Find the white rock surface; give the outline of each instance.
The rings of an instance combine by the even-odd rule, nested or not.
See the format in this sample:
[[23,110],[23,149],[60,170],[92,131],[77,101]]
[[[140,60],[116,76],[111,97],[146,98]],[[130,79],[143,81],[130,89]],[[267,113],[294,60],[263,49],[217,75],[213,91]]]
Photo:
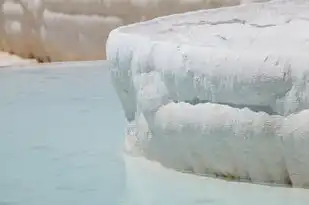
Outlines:
[[13,52],[24,57],[35,57],[41,61],[78,60],[84,60],[101,59],[105,58],[105,42],[110,31],[118,26],[149,19],[159,16],[174,13],[226,5],[233,5],[239,3],[239,0],[197,0],[193,1],[183,0],[103,0],[9,0],[0,0],[0,49],[7,51]]
[[272,3],[250,4],[236,7],[194,12],[160,18],[146,22],[118,28],[111,32],[107,44],[107,57],[113,64],[111,71],[115,88],[121,101],[129,124],[127,132],[126,147],[128,152],[142,155],[149,159],[158,161],[164,165],[182,171],[186,171],[202,174],[214,174],[250,180],[254,182],[291,183],[295,186],[309,186],[309,163],[308,156],[309,130],[306,125],[309,118],[308,110],[309,106],[308,71],[309,60],[306,55],[309,50],[308,38],[309,34],[309,1],[276,1]]

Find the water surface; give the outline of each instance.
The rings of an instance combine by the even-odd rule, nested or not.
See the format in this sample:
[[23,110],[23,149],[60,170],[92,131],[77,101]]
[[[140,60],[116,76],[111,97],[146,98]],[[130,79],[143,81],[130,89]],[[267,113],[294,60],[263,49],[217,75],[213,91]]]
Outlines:
[[105,204],[109,205],[118,204],[123,194],[125,173],[124,168],[124,163],[121,157],[121,150],[124,122],[123,114],[120,105],[111,85],[106,64],[100,62],[79,64],[74,63],[70,66],[63,65],[43,67],[14,69],[0,68],[0,201],[0,205],[7,204],[36,205],[87,205]]

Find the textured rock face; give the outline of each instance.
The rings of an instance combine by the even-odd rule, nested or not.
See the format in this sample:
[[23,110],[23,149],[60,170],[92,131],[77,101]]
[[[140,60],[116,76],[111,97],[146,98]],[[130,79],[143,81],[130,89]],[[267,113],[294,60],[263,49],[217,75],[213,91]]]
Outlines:
[[69,1],[65,0],[0,0],[0,49],[6,51],[13,52],[24,57],[35,57],[40,61],[79,60],[105,59],[105,42],[110,31],[118,26],[149,19],[159,16],[166,15],[174,13],[213,7],[233,5],[238,4],[238,0],[198,0],[194,1],[182,0],[171,0],[167,1],[163,0],[73,0]]
[[234,7],[200,11],[165,17],[146,22],[119,28],[111,32],[107,44],[107,57],[113,64],[111,71],[114,84],[129,123],[126,139],[127,152],[144,156],[148,159],[157,161],[168,167],[183,171],[187,171],[199,174],[213,174],[259,182],[290,184],[307,188],[309,184],[309,150],[309,130],[307,125],[309,117],[308,60],[306,54],[309,50],[308,38],[309,34],[309,1],[276,1],[271,3],[251,4]]

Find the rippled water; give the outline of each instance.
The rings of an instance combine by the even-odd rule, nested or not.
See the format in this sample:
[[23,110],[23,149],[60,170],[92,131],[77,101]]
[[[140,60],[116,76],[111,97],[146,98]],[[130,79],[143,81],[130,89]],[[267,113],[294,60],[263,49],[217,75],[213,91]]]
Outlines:
[[0,69],[0,205],[18,204],[23,205],[118,205],[188,205],[193,204],[236,205],[240,204],[267,205],[309,205],[309,190],[292,189],[262,186],[228,182],[220,180],[186,175],[172,171],[142,160],[128,157],[123,158],[122,151],[124,120],[120,105],[112,87],[106,67],[106,63],[101,62],[77,64],[73,63],[69,66],[59,64],[42,68]]
[[86,65],[79,66],[74,65],[68,67],[61,65],[56,69],[45,68],[27,69],[0,69],[0,201],[0,205],[7,204],[38,205],[54,205],[59,204],[90,205],[103,204],[110,205],[117,204],[123,194],[124,186],[124,163],[120,156],[124,122],[123,116],[120,106],[111,86],[107,70],[98,62],[90,66]]

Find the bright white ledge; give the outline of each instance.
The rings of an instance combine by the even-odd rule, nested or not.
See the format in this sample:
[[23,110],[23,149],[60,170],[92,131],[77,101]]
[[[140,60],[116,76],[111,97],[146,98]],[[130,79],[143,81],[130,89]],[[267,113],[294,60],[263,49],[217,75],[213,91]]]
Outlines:
[[187,171],[200,174],[213,174],[233,178],[239,178],[257,182],[277,183],[305,187],[309,185],[309,127],[309,100],[308,67],[309,5],[308,1],[276,1],[272,3],[243,5],[235,7],[201,11],[169,16],[112,30],[107,43],[107,57],[113,64],[111,71],[115,88],[121,101],[128,123],[126,142],[127,151],[159,162],[166,166],[182,171]]
[[239,4],[239,0],[199,0],[195,1],[181,0],[97,0],[0,0],[0,49],[10,52],[13,52],[23,57],[34,57],[41,61],[86,60],[96,60],[105,58],[105,43],[108,35],[111,30],[119,26],[151,19],[155,17],[175,13],[213,7]]

